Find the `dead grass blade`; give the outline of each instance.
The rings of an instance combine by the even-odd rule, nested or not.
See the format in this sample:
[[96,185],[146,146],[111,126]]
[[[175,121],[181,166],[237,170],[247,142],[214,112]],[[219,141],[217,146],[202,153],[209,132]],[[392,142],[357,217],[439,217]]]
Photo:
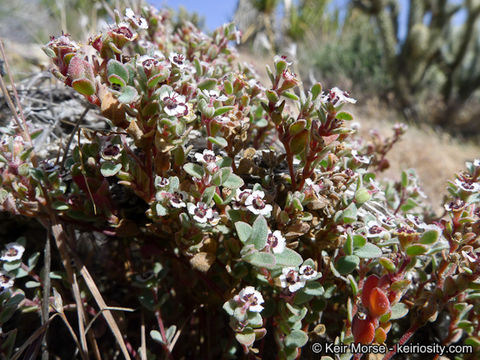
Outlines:
[[85,266],[82,265],[80,272],[92,294],[100,309],[115,338],[116,339],[125,358],[125,359],[130,360],[130,356],[126,346],[119,328],[111,312],[105,302],[93,279]]
[[146,337],[145,320],[144,313],[142,310],[141,317],[141,329],[140,327],[141,335],[141,341],[140,354],[141,360],[147,360],[146,343]]
[[75,300],[77,306],[76,306],[78,322],[78,326],[80,337],[81,351],[86,354],[88,354],[88,347],[86,338],[85,323],[86,322],[82,299],[81,298],[79,287],[76,275],[74,272],[73,277],[73,282],[72,287]]

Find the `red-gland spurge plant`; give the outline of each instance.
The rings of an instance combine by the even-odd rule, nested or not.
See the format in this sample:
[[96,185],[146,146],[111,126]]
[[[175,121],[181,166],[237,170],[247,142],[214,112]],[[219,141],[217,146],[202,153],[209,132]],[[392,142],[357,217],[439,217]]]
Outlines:
[[[275,57],[273,71],[267,66],[270,86],[261,85],[251,67],[240,63],[230,42],[240,36],[232,24],[223,26],[207,36],[188,23],[174,29],[168,14],[146,6],[135,13],[129,9],[102,33],[92,37],[86,44],[75,43],[68,34],[53,38],[43,49],[53,60],[52,74],[84,96],[104,116],[105,130],[77,132],[77,144],[70,153],[58,145],[67,158],[60,162],[56,153],[41,159],[37,154],[37,135],[29,130],[31,124],[18,122],[6,129],[0,143],[1,209],[12,214],[34,217],[53,233],[58,250],[51,257],[61,259],[66,271],[61,277],[38,275],[35,267],[40,253],[31,253],[36,244],[27,244],[28,261],[23,262],[24,240],[8,245],[2,254],[0,325],[5,329],[16,308],[42,313],[44,324],[50,313],[61,316],[67,324],[66,309],[76,308],[78,328],[70,326],[80,357],[113,358],[115,350],[110,340],[93,336],[90,321],[97,322],[101,313],[112,331],[124,358],[228,358],[248,354],[249,358],[295,359],[310,351],[309,342],[404,344],[422,327],[440,328],[444,345],[462,342],[479,350],[480,262],[479,252],[480,206],[480,160],[475,160],[449,184],[444,215],[432,218],[413,169],[402,173],[400,182],[376,181],[376,174],[389,166],[385,155],[406,129],[396,124],[392,138],[375,137],[371,144],[358,137],[348,122],[353,118],[342,106],[356,102],[348,93],[337,88],[323,91],[319,83],[304,91],[287,58]],[[123,334],[106,306],[114,303],[137,311],[122,313]],[[101,251],[80,252],[79,247],[85,234],[93,234]],[[0,348],[3,355],[11,357],[17,332],[6,333],[10,346]],[[41,306],[52,290],[55,301],[50,309]],[[98,287],[87,269],[96,269]],[[346,352],[340,359],[363,356]],[[448,326],[435,319],[448,318]]]

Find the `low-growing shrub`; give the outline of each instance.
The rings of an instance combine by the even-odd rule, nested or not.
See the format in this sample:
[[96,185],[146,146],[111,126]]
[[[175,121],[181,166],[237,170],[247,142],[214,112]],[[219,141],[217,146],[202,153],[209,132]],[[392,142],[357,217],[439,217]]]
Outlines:
[[[0,141],[1,209],[11,214],[35,217],[52,234],[58,251],[31,254],[38,245],[21,241],[7,244],[2,256],[0,325],[7,330],[10,317],[39,312],[43,326],[24,345],[15,341],[17,330],[6,331],[1,351],[5,357],[18,356],[34,341],[39,342],[46,327],[63,326],[51,320],[58,315],[68,327],[79,357],[114,358],[118,346],[125,358],[233,358],[240,357],[293,359],[318,350],[313,343],[360,344],[386,344],[387,360],[396,352],[389,347],[406,343],[417,330],[432,322],[442,330],[441,346],[461,342],[477,349],[480,343],[478,313],[480,287],[479,232],[480,160],[473,161],[450,184],[443,218],[427,220],[428,211],[413,170],[403,172],[399,182],[379,183],[375,174],[389,166],[385,155],[406,129],[396,125],[393,138],[367,145],[356,137],[351,115],[342,108],[357,101],[338,88],[323,91],[319,83],[305,90],[285,57],[277,57],[268,72],[271,84],[262,86],[250,66],[238,63],[235,49],[229,44],[240,36],[232,24],[222,26],[207,37],[188,22],[174,32],[167,14],[146,6],[137,13],[128,8],[106,31],[89,39],[88,44],[78,44],[66,34],[53,38],[44,48],[54,64],[52,71],[60,80],[84,96],[104,117],[105,129],[75,131],[76,145],[69,153],[67,141],[45,159],[37,155],[39,133],[29,131],[30,125],[17,116]],[[450,320],[447,326],[434,322],[440,314]],[[118,344],[105,334],[106,322]],[[363,356],[346,351],[341,359]],[[46,352],[56,341],[48,338]],[[35,264],[42,257],[43,269]]]

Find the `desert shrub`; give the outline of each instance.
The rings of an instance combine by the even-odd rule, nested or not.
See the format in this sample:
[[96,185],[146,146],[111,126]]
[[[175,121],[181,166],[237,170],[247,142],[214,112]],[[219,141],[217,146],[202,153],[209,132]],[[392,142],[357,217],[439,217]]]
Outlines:
[[[353,116],[342,108],[356,102],[348,93],[337,88],[323,91],[319,83],[304,91],[287,58],[275,57],[268,87],[259,83],[249,66],[239,63],[230,42],[239,38],[233,24],[224,25],[207,37],[188,22],[175,31],[166,13],[147,6],[137,13],[128,8],[105,32],[91,37],[88,44],[78,44],[65,34],[54,38],[44,47],[53,64],[52,72],[67,86],[72,87],[103,115],[106,129],[74,131],[76,146],[68,152],[69,139],[57,145],[59,152],[39,157],[39,135],[17,113],[0,141],[1,210],[16,216],[35,217],[49,232],[58,250],[46,248],[43,256],[32,251],[40,246],[21,240],[7,244],[2,256],[0,320],[5,341],[0,350],[7,359],[14,353],[17,359],[26,349],[37,354],[43,335],[65,325],[72,343],[70,356],[114,358],[119,346],[125,358],[237,358],[244,352],[252,357],[293,359],[320,348],[313,343],[378,344],[388,360],[396,352],[388,347],[405,344],[417,330],[431,323],[442,331],[441,345],[464,344],[479,348],[478,302],[480,285],[479,235],[480,160],[473,161],[449,185],[444,217],[431,220],[413,169],[403,172],[398,182],[378,183],[375,175],[387,166],[386,154],[406,129],[398,124],[391,138],[364,144],[349,124]],[[14,318],[24,318],[33,312],[40,314],[42,326],[28,340],[16,341],[18,331],[8,326]],[[54,351],[62,337],[49,338],[44,351]],[[434,322],[439,315],[449,318],[449,325]],[[354,355],[348,351],[341,358],[361,357],[364,349]],[[63,322],[51,322],[58,316]]]

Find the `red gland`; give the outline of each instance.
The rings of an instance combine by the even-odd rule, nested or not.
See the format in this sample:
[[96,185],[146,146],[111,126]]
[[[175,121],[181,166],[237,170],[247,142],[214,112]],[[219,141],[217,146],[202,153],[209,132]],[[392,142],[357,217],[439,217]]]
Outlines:
[[387,313],[390,309],[390,302],[387,296],[382,290],[376,287],[371,290],[369,300],[368,307],[370,315],[374,317],[379,317]]
[[378,276],[374,275],[370,275],[366,280],[363,286],[361,299],[364,306],[368,308],[369,307],[370,299],[370,295],[373,288],[377,287],[379,279]]
[[352,331],[354,338],[355,343],[367,344],[371,344],[374,339],[375,335],[375,320],[369,317],[365,319],[361,319],[356,315],[352,323]]

